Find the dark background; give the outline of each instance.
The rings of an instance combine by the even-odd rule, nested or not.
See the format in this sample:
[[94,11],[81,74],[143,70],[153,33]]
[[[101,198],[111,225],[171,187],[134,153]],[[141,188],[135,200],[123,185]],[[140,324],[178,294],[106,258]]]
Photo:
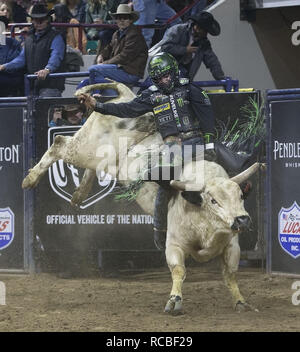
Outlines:
[[0,269],[24,269],[24,196],[21,186],[23,175],[23,107],[1,108],[0,106],[1,125],[0,132],[0,147],[10,147],[13,145],[20,145],[19,150],[19,163],[0,161],[0,165],[2,168],[0,171],[0,208],[4,208],[9,207],[15,215],[15,229],[14,238],[10,245],[0,251]]
[[271,271],[278,272],[300,274],[300,257],[295,259],[285,252],[280,245],[278,238],[278,214],[281,208],[290,208],[294,202],[300,203],[300,196],[299,179],[300,169],[291,167],[287,168],[284,166],[286,162],[299,162],[299,159],[289,159],[283,158],[274,160],[273,154],[274,142],[276,139],[280,142],[299,142],[300,120],[300,101],[287,101],[283,102],[271,102],[271,109],[271,168],[270,172],[271,178],[271,197],[269,206],[271,210],[270,238],[271,244]]

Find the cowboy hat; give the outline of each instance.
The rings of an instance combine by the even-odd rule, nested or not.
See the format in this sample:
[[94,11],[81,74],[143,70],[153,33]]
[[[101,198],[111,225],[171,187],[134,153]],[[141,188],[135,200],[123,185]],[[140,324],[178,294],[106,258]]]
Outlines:
[[53,9],[49,11],[48,10],[45,6],[46,5],[40,4],[39,3],[34,5],[33,4],[30,14],[28,12],[28,16],[31,18],[41,18],[51,16],[55,12]]
[[132,10],[131,6],[130,6],[126,4],[120,4],[117,9],[116,13],[111,13],[109,14],[113,17],[118,17],[118,15],[130,15],[134,23],[136,21],[139,19],[139,13],[135,11]]
[[190,17],[189,19],[191,20],[201,28],[205,30],[210,34],[214,36],[218,36],[219,35],[221,31],[220,24],[216,21],[211,13],[204,11],[203,10],[200,14],[196,14]]

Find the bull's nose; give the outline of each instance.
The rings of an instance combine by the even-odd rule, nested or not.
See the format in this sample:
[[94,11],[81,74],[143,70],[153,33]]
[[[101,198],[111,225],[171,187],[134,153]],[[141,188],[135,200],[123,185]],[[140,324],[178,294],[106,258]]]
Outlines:
[[250,225],[250,217],[248,216],[240,216],[236,217],[232,226],[232,229],[235,230],[244,229],[248,229]]

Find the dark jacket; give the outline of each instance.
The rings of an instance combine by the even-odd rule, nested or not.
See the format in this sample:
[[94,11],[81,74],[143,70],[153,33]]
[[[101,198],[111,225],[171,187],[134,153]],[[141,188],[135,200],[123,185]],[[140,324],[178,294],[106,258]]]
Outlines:
[[[174,56],[180,65],[187,69],[188,77],[192,82],[196,74],[202,63],[209,69],[216,80],[223,79],[224,75],[221,65],[211,46],[210,41],[206,38],[202,39],[194,45],[199,47],[198,48],[193,59],[189,60],[187,56],[186,47],[189,45],[192,28],[190,23],[181,24],[175,25],[168,29],[161,41],[151,48],[151,51],[158,50],[162,52],[167,52]],[[190,61],[188,65],[184,63]]]
[[139,27],[132,25],[128,27],[124,33],[120,35],[120,29],[114,33],[110,44],[105,47],[100,53],[105,61],[102,63],[107,64],[115,64],[121,66],[127,73],[143,78],[148,56],[148,48],[146,44],[145,40]]
[[[47,64],[50,57],[51,51],[51,45],[53,40],[56,36],[60,34],[49,26],[43,34],[42,36],[37,39],[34,34],[34,30],[29,34],[25,41],[25,53],[26,67],[27,73],[32,74],[40,70],[45,68]],[[45,80],[36,80],[36,84],[38,89],[45,88],[56,88],[60,90],[64,90],[64,78],[55,78],[55,79],[47,77]],[[60,66],[55,72],[64,72],[64,59]]]
[[[96,104],[95,111],[104,114],[114,115],[123,118],[134,118],[161,108],[170,116],[171,114],[164,108],[165,104],[159,106],[158,97],[163,98],[163,96],[155,86],[151,86],[131,101],[126,103],[120,103],[116,104],[112,103],[107,103],[103,104],[98,102]],[[185,85],[188,93],[189,109],[192,118],[197,122],[192,130],[196,130],[200,129],[203,134],[210,133],[214,134],[214,116],[211,104],[209,99],[205,92],[198,86],[192,83]],[[168,131],[160,131],[163,137],[176,134],[174,130],[168,134]],[[155,119],[158,113],[154,112]],[[173,92],[176,93],[176,88]]]

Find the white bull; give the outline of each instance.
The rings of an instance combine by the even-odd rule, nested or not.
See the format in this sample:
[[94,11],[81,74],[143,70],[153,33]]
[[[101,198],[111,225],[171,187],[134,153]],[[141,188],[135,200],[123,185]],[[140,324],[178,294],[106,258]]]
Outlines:
[[[239,264],[240,252],[237,233],[247,225],[250,219],[243,205],[242,193],[238,184],[250,177],[260,166],[257,162],[243,173],[230,179],[224,169],[216,163],[204,161],[198,161],[204,173],[204,184],[200,185],[196,183],[192,171],[194,164],[188,164],[184,171],[181,181],[171,181],[172,186],[177,190],[169,203],[168,228],[166,247],[166,259],[171,272],[173,283],[169,299],[165,308],[166,312],[178,313],[182,312],[182,286],[185,276],[185,258],[190,255],[198,261],[205,262],[219,255],[222,257],[224,280],[232,295],[235,308],[239,310],[252,307],[246,303],[239,290],[235,276]],[[110,161],[117,164],[115,171],[115,176],[119,176],[127,165],[122,156],[142,145],[147,147],[154,145],[162,145],[162,140],[160,136],[155,130],[151,113],[135,119],[121,119],[111,116],[93,112],[85,124],[73,137],[57,136],[53,144],[23,181],[22,188],[34,188],[50,166],[56,161],[60,159],[75,166],[87,169],[80,185],[76,190],[71,202],[78,205],[88,195],[97,170],[108,171]],[[154,183],[147,182],[139,192],[137,201],[144,210],[153,215],[156,192],[158,186]],[[119,97],[111,101],[118,102],[131,100],[135,95],[123,84],[110,83],[92,86],[94,87],[111,87],[119,91]],[[121,137],[129,138],[126,153],[120,149],[119,141]],[[117,159],[110,157],[108,145],[113,146],[118,155]],[[201,206],[186,200],[191,196],[201,202]],[[86,92],[92,87],[88,87],[77,91],[76,95]],[[102,149],[105,145],[107,154],[103,155]],[[183,190],[185,198],[180,195]]]

